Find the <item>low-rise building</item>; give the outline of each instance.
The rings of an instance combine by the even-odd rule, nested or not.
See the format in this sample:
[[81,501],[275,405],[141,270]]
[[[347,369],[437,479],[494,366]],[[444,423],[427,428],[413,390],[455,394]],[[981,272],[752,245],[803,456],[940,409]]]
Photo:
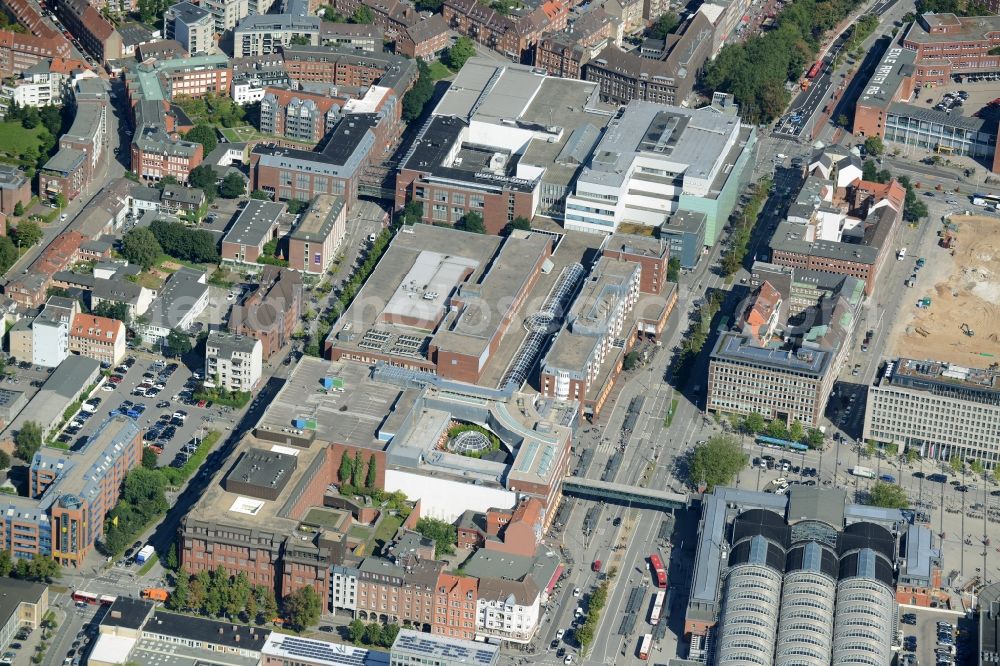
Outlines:
[[81,247],[86,239],[76,231],[64,231],[49,243],[38,257],[22,274],[10,277],[4,287],[4,293],[21,307],[37,308],[45,301],[48,287],[52,286],[53,275],[68,268],[81,256]]
[[181,185],[169,184],[163,187],[160,200],[160,210],[167,213],[178,216],[191,216],[198,217],[203,209],[207,207],[207,201],[204,191],[199,188],[186,187]]
[[262,345],[260,340],[252,337],[212,330],[206,342],[205,371],[205,382],[207,386],[215,387],[234,392],[251,392],[256,388],[261,378],[262,366]]
[[325,46],[330,46],[355,50],[371,53],[381,52],[384,34],[382,29],[377,26],[369,24],[335,23],[326,21],[321,24],[320,43]]
[[448,24],[441,15],[436,13],[426,17],[421,17],[421,20],[397,34],[393,50],[398,54],[415,59],[419,58],[429,62],[434,60],[450,45],[449,29]]
[[390,651],[390,661],[393,666],[423,666],[429,659],[439,666],[462,666],[473,662],[479,666],[497,666],[500,660],[500,647],[494,644],[439,635],[430,635],[404,627],[398,633]]
[[69,352],[93,358],[110,367],[117,365],[125,355],[126,349],[126,334],[124,324],[118,320],[89,314],[77,313],[73,319],[69,332]]
[[298,16],[290,14],[283,15],[260,15],[248,16],[240,21],[234,32],[234,58],[264,56],[278,52],[281,47],[306,39],[310,46],[319,46],[322,19],[314,16]]
[[279,238],[279,231],[286,208],[284,203],[250,199],[222,239],[221,250],[222,261],[240,264],[257,264],[263,253],[266,244]]
[[42,583],[10,578],[4,581],[3,594],[0,598],[0,650],[6,650],[21,628],[38,629],[48,609],[48,586]]
[[145,316],[146,321],[136,326],[138,332],[145,341],[155,345],[162,344],[173,329],[186,332],[207,306],[209,290],[205,273],[188,267],[184,267],[172,274],[155,298]]
[[[12,165],[2,164],[0,168],[0,212],[8,216],[12,215],[16,206],[20,203],[23,207],[27,205],[31,198],[31,183],[23,171]],[[5,228],[2,234],[6,234]]]
[[290,341],[300,318],[302,293],[302,278],[299,272],[273,266],[265,266],[257,282],[257,286],[243,302],[233,306],[229,320],[229,328],[232,332],[257,338],[262,342],[262,358],[267,361]]
[[288,255],[289,267],[307,274],[322,275],[331,265],[346,233],[346,208],[343,196],[317,195],[288,236]]

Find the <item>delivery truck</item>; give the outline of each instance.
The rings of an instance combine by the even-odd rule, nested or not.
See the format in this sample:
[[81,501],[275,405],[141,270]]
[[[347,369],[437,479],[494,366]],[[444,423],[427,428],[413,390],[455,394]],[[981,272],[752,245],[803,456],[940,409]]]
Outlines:
[[850,473],[855,476],[865,478],[874,479],[878,477],[875,471],[869,468],[862,466],[856,466],[850,469]]

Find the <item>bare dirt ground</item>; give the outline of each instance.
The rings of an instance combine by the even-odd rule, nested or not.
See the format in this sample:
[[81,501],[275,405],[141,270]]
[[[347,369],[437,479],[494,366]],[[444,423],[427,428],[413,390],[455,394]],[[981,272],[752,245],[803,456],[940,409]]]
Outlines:
[[[958,226],[955,254],[936,245],[937,238],[932,236],[935,246],[922,248],[927,264],[918,275],[917,286],[904,292],[908,304],[894,331],[894,355],[919,359],[933,359],[974,367],[985,367],[1000,360],[1000,220],[995,217],[955,216],[950,219]],[[916,308],[915,303],[924,296],[931,299],[931,306],[926,309]],[[975,335],[969,336],[962,329],[964,323]],[[905,261],[915,261],[916,257]]]

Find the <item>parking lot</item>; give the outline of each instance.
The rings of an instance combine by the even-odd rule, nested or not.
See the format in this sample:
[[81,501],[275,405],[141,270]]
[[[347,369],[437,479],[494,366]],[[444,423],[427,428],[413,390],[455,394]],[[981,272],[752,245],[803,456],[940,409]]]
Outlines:
[[[118,367],[115,372],[100,390],[94,392],[92,400],[99,399],[96,409],[88,415],[83,409],[72,419],[70,425],[77,421],[80,427],[68,427],[60,436],[60,440],[74,449],[81,447],[108,417],[112,411],[121,409],[136,421],[143,433],[144,441],[160,449],[159,464],[166,466],[177,460],[184,447],[194,438],[204,436],[210,429],[224,429],[230,425],[228,415],[231,410],[227,407],[192,404],[189,398],[195,379],[191,370],[175,362],[158,361],[163,367],[154,367],[155,360],[148,355],[136,355],[131,368]],[[136,395],[136,388],[141,385],[151,387],[147,395]],[[173,418],[178,410],[185,413],[183,418]],[[106,386],[115,386],[113,390],[106,390]],[[171,372],[168,367],[176,368]]]
[[937,664],[941,666],[954,663],[968,663],[967,659],[976,648],[968,642],[973,632],[972,621],[956,613],[930,609],[901,607],[899,631],[903,633],[903,646],[901,653],[900,666],[912,666],[914,656],[918,665]]

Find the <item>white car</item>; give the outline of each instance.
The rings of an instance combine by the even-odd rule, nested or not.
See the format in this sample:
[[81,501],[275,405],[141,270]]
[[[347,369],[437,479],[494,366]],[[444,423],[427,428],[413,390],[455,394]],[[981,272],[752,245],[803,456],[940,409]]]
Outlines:
[[563,663],[566,664],[571,664],[573,663],[573,659],[572,654],[567,654],[565,658]]
[[556,640],[561,640],[565,634],[565,630],[563,629],[559,629],[556,634],[555,637]]
[[580,587],[575,587],[573,591],[573,597],[577,598],[580,597],[581,591]]
[[64,213],[60,215],[60,221],[64,221],[67,220],[68,216],[66,213]]
[[102,385],[101,390],[103,391],[110,392],[115,390],[114,384],[106,383]]

